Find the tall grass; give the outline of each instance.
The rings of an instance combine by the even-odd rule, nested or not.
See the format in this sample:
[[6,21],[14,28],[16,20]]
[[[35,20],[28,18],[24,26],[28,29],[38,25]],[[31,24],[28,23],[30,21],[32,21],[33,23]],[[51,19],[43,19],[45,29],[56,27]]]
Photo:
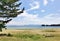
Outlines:
[[44,29],[43,32],[56,32],[56,30],[52,29]]
[[[8,34],[8,36],[0,36],[0,41],[60,41],[60,34],[58,33],[58,34],[54,34],[55,32],[52,33],[50,33],[50,31],[48,33],[42,32],[43,34],[38,34],[38,33],[35,33],[38,32],[38,31],[35,32],[35,30],[33,30],[34,32],[32,32],[31,30],[27,30],[27,31],[26,30],[25,31],[11,31],[11,32],[9,31],[10,33]],[[54,37],[50,37],[50,36],[54,36]],[[39,33],[41,33],[40,30]],[[10,35],[13,35],[10,37]],[[46,35],[47,37],[45,37]],[[56,32],[57,33],[57,32]]]

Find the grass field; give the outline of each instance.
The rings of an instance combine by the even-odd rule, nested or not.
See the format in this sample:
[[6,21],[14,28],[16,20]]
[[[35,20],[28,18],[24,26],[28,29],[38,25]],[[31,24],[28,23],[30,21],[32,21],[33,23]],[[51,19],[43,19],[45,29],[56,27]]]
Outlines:
[[3,30],[3,32],[0,32],[0,34],[8,34],[6,35],[2,36],[4,35],[0,36],[0,41],[60,41],[60,29],[34,29],[32,30]]

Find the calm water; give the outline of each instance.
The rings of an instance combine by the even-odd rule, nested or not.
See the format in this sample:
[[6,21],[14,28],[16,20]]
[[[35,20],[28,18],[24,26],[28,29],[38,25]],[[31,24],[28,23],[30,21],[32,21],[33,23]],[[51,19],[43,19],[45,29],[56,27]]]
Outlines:
[[50,28],[60,28],[60,26],[43,26],[31,27],[32,26],[26,27],[22,27],[16,26],[18,27],[7,27],[7,29],[39,29]]

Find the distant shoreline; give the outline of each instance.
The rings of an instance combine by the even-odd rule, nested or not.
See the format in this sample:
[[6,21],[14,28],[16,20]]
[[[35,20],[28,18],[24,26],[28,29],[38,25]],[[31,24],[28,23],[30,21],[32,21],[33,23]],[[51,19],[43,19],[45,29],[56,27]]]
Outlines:
[[40,26],[60,26],[60,24],[53,24],[47,25],[43,24]]

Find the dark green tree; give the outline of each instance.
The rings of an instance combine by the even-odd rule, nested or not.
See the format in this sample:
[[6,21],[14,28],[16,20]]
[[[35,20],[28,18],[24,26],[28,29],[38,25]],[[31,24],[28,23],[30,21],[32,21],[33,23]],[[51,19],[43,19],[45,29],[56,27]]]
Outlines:
[[12,20],[12,18],[14,18],[18,16],[19,14],[23,13],[24,9],[24,7],[21,11],[19,8],[21,4],[21,2],[19,3],[18,1],[20,0],[0,0],[0,18],[3,18],[3,20],[0,20],[0,31],[2,31],[2,28],[6,28],[6,26],[5,26],[8,22]]

